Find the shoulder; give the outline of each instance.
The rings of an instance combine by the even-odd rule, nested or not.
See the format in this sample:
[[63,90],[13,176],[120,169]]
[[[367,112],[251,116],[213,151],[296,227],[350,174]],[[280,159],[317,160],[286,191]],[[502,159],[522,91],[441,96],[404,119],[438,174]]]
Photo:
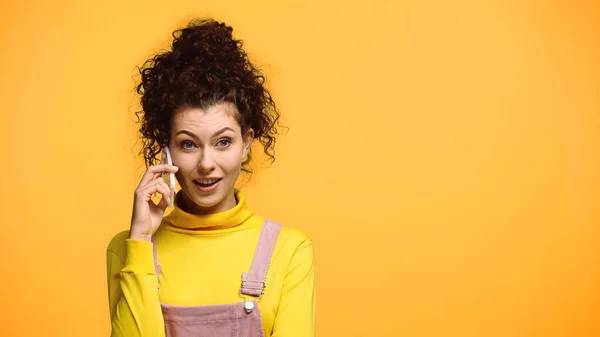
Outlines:
[[294,283],[293,279],[297,276],[301,278],[305,276],[312,270],[314,263],[314,248],[312,238],[304,231],[296,227],[288,225],[282,225],[279,234],[273,254],[273,260],[280,261],[281,267],[286,269],[286,278],[291,277],[288,281]]
[[278,237],[278,242],[283,245],[288,249],[296,248],[303,245],[307,245],[312,246],[312,238],[304,231],[296,227],[277,223],[281,226]]
[[120,257],[121,257],[125,256],[126,246],[126,240],[128,239],[129,235],[129,230],[126,230],[116,234],[111,240],[108,245],[107,250],[107,254],[113,253]]

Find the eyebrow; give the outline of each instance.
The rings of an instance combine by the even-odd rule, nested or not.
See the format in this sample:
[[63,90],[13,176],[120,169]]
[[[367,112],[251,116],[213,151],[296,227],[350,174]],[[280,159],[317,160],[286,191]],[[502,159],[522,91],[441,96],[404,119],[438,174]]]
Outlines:
[[[189,136],[197,140],[199,139],[197,135],[187,130],[180,130],[174,135],[184,134]],[[212,137],[215,137],[227,131],[230,131],[235,132],[232,128],[228,127],[225,127],[221,129],[214,133]]]

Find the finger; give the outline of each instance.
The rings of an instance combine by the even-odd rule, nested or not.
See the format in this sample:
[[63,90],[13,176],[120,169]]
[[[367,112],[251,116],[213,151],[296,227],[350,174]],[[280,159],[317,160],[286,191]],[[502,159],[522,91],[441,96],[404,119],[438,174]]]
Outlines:
[[161,179],[156,179],[152,181],[147,185],[142,187],[136,190],[136,197],[144,201],[149,201],[155,193],[159,193],[163,195],[163,197],[167,196],[169,198],[171,191],[165,182]]
[[174,197],[171,189],[168,188],[168,193],[161,193],[161,197],[158,203],[156,205],[156,203],[154,204],[162,210],[165,210],[173,201],[173,197]]
[[158,180],[157,178],[158,184],[162,187],[161,190],[166,190],[166,193],[162,192],[160,192],[162,196],[161,197],[161,203],[164,199],[165,203],[165,208],[172,202],[171,197],[172,199],[172,191],[171,189],[165,181],[161,178],[159,178]]
[[[160,200],[158,204],[156,206],[163,210],[167,208],[169,204],[170,197],[168,198],[163,195]],[[170,196],[170,193],[169,194]]]
[[175,166],[173,166],[166,164],[161,164],[154,166],[150,166],[144,174],[140,182],[139,186],[143,186],[149,183],[154,180],[159,176],[165,173],[176,173],[179,168]]

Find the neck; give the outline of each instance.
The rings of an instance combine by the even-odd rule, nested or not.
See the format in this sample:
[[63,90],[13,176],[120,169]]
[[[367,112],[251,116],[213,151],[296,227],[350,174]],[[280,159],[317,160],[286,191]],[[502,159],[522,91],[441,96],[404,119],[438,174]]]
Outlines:
[[186,210],[182,206],[187,203],[183,191],[179,191],[175,199],[174,209],[166,218],[166,222],[173,228],[177,228],[182,231],[197,231],[235,227],[241,224],[253,214],[247,207],[243,194],[239,191],[234,191],[233,201],[234,205],[223,211],[212,213],[203,214],[197,213],[192,213]]

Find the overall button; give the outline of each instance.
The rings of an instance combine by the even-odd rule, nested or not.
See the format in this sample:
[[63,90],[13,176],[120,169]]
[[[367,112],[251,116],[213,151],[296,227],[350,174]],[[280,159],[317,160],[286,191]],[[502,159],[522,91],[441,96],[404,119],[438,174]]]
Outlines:
[[244,303],[244,307],[247,313],[250,313],[253,309],[255,305],[253,301],[247,301]]

